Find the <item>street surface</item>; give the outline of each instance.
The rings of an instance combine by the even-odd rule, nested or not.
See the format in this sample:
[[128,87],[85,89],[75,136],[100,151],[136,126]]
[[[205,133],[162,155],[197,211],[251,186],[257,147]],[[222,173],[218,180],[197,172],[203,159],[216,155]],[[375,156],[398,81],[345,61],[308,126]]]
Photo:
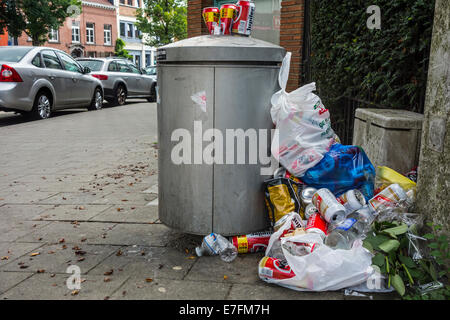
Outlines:
[[[219,257],[196,257],[194,249],[201,241],[202,237],[183,234],[170,229],[159,222],[157,210],[157,128],[156,105],[142,100],[134,100],[121,107],[107,107],[100,111],[89,112],[81,109],[59,112],[48,120],[30,121],[12,113],[0,113],[0,136],[2,140],[0,156],[0,299],[218,299],[266,299],[270,300],[313,299],[356,299],[345,295],[341,292],[303,293],[268,284],[259,279],[257,268],[263,254],[240,255],[230,264],[222,262]],[[67,271],[69,266],[77,266],[81,272],[79,290],[67,287],[66,280],[74,275]],[[373,298],[388,298],[386,295]]]

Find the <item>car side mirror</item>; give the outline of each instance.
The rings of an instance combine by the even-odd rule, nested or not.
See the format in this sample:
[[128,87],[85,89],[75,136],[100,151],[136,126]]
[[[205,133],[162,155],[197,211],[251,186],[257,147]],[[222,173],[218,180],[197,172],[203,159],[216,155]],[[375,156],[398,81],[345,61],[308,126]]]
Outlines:
[[91,69],[88,67],[84,67],[83,72],[83,74],[87,74],[91,73]]

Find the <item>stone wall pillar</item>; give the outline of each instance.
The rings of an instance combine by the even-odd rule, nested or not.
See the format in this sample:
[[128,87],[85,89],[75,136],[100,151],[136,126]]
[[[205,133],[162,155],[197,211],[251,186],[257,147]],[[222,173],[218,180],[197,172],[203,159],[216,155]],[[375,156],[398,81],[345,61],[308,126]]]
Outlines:
[[450,102],[450,2],[446,0],[436,0],[433,31],[431,47],[424,115],[425,115],[421,144],[421,151],[418,170],[417,212],[425,214],[427,218],[437,224],[442,224],[447,233],[449,229],[450,197],[450,124],[449,120]]

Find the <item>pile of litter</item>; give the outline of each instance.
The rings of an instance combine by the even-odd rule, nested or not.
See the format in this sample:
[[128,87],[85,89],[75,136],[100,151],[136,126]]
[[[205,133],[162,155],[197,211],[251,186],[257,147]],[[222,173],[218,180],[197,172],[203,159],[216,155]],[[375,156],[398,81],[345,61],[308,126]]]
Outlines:
[[315,83],[308,84],[290,93],[285,91],[288,78],[291,54],[287,53],[279,77],[280,91],[273,95],[271,114],[277,132],[272,142],[271,153],[282,165],[264,184],[265,199],[272,230],[241,236],[236,236],[229,239],[213,233],[205,237],[201,246],[196,249],[197,255],[219,255],[225,262],[231,262],[239,253],[266,252],[259,264],[259,277],[264,281],[299,291],[324,291],[346,289],[347,294],[358,295],[362,292],[389,292],[395,290],[401,295],[405,295],[405,286],[415,286],[426,289],[443,287],[433,274],[434,262],[420,249],[427,240],[417,234],[423,223],[422,215],[409,213],[415,202],[417,167],[403,175],[387,167],[374,167],[362,148],[358,146],[342,145],[331,127],[330,115],[319,97],[314,94]]

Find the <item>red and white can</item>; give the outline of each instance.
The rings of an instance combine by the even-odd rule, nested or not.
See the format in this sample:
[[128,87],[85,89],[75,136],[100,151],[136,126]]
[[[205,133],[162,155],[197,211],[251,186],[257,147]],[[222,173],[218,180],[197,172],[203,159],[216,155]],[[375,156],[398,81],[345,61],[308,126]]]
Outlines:
[[332,192],[328,189],[322,188],[315,193],[312,198],[312,202],[318,210],[324,219],[329,223],[336,224],[344,220],[346,216],[346,210],[344,206],[340,203],[338,201]]
[[354,189],[355,190],[350,190],[341,195],[337,200],[344,206],[348,214],[353,212],[363,207],[366,203],[364,196],[360,190]]
[[240,236],[236,236],[232,237],[231,241],[238,251],[238,253],[250,253],[261,252],[265,251],[267,247],[272,233],[270,232],[259,232]]
[[285,260],[276,259],[271,257],[266,256],[260,261],[258,269],[258,273],[260,278],[264,280],[265,279],[273,279],[280,280],[287,279],[295,277],[295,274]]
[[233,24],[233,20],[236,14],[236,9],[237,9],[236,5],[232,4],[225,4],[221,6],[220,11],[220,33],[224,35],[230,35]]
[[239,0],[236,4],[237,10],[236,8],[236,13],[235,18],[233,21],[232,32],[236,34],[244,35],[249,36],[251,33],[254,20],[255,8],[255,4],[251,1]]
[[213,35],[214,33],[215,35],[215,28],[219,28],[219,23],[220,13],[219,8],[215,7],[208,7],[203,9],[202,14],[204,21],[208,28],[209,34]]
[[327,236],[328,225],[324,218],[318,213],[314,213],[316,214],[311,215],[309,219],[308,220],[307,225],[305,229],[307,233],[318,233],[322,238],[323,239]]

